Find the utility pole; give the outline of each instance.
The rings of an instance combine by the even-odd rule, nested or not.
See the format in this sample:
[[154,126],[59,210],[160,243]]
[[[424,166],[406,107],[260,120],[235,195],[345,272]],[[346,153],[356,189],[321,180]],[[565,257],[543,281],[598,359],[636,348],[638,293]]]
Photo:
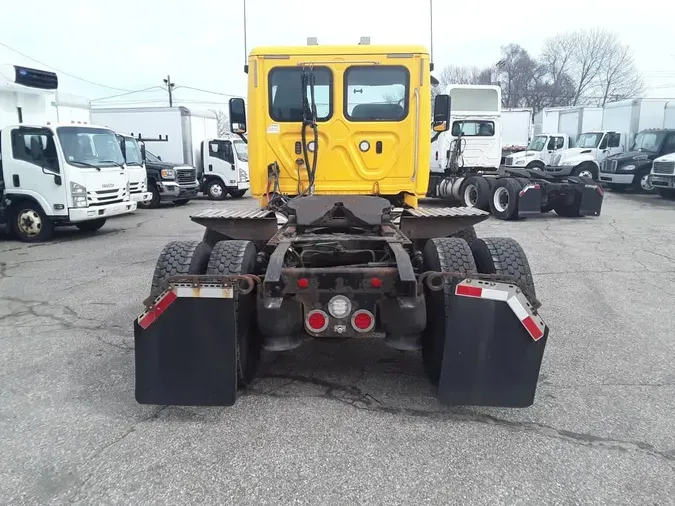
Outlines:
[[171,82],[170,75],[167,75],[167,78],[163,80],[165,84],[167,87],[169,99],[169,106],[172,107],[173,105],[173,100],[172,93],[174,86],[175,88],[175,83]]

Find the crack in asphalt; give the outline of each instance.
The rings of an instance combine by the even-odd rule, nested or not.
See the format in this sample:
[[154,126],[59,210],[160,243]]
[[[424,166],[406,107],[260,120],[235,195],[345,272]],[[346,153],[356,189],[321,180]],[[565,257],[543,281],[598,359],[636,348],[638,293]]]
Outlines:
[[[131,425],[126,431],[119,436],[108,443],[107,443],[94,452],[94,454],[88,458],[85,464],[99,458],[109,449],[122,442],[133,433],[139,425],[159,418],[160,414],[170,406],[161,406],[148,416]],[[95,472],[90,472],[86,478],[81,482],[69,500],[69,504],[73,504],[78,501],[83,490],[91,479],[95,476]]]
[[671,462],[675,462],[675,449],[664,451],[658,449],[652,444],[640,441],[622,440],[556,428],[542,423],[527,421],[513,421],[486,414],[471,412],[464,409],[431,410],[387,405],[370,394],[353,385],[349,386],[313,377],[299,375],[269,374],[261,378],[266,378],[287,380],[286,384],[277,387],[270,391],[264,392],[249,387],[247,395],[278,398],[294,398],[299,396],[279,393],[280,389],[293,383],[311,385],[325,389],[319,397],[333,402],[337,402],[356,409],[370,412],[419,418],[447,420],[488,425],[518,431],[525,431],[548,438],[552,438],[580,445],[597,447],[625,452],[636,451]]
[[[78,312],[69,306],[56,304],[44,301],[33,301],[10,297],[3,297],[0,299],[15,303],[20,306],[6,314],[0,316],[0,326],[16,328],[55,327],[67,330],[86,330],[111,332],[123,338],[129,338],[130,330],[120,326],[81,316]],[[21,316],[28,316],[54,322],[50,324],[38,323],[21,324],[11,323],[4,325],[4,322]],[[103,344],[128,352],[133,351],[133,346],[111,342],[100,335],[94,334],[95,339]],[[59,310],[63,314],[58,314]]]

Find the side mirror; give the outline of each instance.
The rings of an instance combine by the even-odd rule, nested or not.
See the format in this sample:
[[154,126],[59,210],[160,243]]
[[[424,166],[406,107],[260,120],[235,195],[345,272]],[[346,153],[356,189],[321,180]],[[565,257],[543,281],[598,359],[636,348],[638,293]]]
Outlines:
[[140,148],[141,152],[142,160],[145,164],[146,161],[146,152],[145,145],[143,144],[141,144]]
[[449,129],[449,125],[451,106],[451,100],[449,95],[443,94],[435,96],[434,107],[434,114],[432,127],[433,131],[439,133],[447,131]]
[[229,113],[230,129],[232,133],[239,134],[244,134],[247,130],[245,104],[244,99],[240,98],[231,98],[229,101]]
[[161,156],[157,156],[157,159],[160,161],[162,161],[162,157]]

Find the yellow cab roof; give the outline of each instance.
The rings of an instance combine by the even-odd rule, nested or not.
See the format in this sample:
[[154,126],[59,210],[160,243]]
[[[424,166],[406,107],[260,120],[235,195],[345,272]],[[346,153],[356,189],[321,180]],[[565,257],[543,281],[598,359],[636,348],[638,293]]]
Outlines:
[[283,55],[345,55],[390,54],[394,53],[399,54],[416,54],[429,55],[428,49],[421,45],[375,45],[365,44],[363,45],[353,44],[351,45],[308,45],[286,46],[262,46],[253,48],[250,53],[250,56]]

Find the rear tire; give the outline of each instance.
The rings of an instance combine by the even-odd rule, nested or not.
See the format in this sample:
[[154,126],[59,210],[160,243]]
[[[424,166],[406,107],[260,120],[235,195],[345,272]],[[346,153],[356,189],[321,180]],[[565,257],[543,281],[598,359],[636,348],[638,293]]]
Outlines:
[[[425,371],[433,384],[437,385],[440,379],[446,334],[447,320],[453,298],[454,287],[447,283],[442,291],[426,291],[427,326],[422,334],[422,355]],[[477,272],[471,249],[464,239],[457,237],[430,239],[425,245],[423,253],[425,271],[450,272],[456,272],[470,274]]]
[[466,179],[462,185],[461,195],[463,205],[466,207],[474,207],[485,211],[489,210],[490,190],[490,186],[486,180],[481,177],[473,176]]
[[537,298],[532,274],[526,254],[518,242],[511,238],[477,238],[471,245],[471,249],[479,274],[493,274],[513,276],[519,286],[529,298]]
[[168,278],[173,276],[182,275],[198,275],[206,273],[208,263],[211,252],[211,247],[206,243],[199,241],[174,241],[165,245],[158,258],[153,276],[151,287],[151,296],[155,298],[168,287]]
[[448,237],[454,237],[464,239],[470,246],[477,237],[474,226],[471,226],[454,233]]
[[[254,377],[259,365],[261,349],[261,340],[256,324],[256,305],[255,292],[248,294],[235,293],[236,343],[237,382],[239,388],[249,385]],[[257,253],[253,242],[245,240],[228,240],[218,242],[213,248],[206,272],[207,275],[216,275],[221,276],[245,274],[253,274],[255,270]]]
[[106,222],[106,218],[99,218],[101,219],[92,220],[78,223],[77,222],[75,226],[80,230],[84,232],[93,232],[98,230],[103,227]]
[[510,220],[518,218],[518,203],[519,193],[523,186],[515,178],[505,178],[497,181],[491,192],[491,197],[489,201],[490,209],[492,215],[501,220]]

